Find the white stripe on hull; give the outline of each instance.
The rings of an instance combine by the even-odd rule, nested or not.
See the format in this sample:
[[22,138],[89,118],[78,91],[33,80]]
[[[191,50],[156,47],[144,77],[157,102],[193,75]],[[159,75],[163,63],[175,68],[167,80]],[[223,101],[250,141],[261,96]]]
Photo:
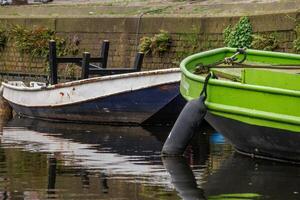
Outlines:
[[180,81],[180,71],[177,67],[173,69],[159,70],[140,72],[125,74],[93,78],[82,80],[65,83],[44,87],[34,87],[15,86],[5,83],[1,83],[4,87],[3,93],[3,97],[10,102],[23,106],[31,107],[54,106],[59,106],[77,103],[98,98],[112,95],[120,93],[132,91],[164,84],[177,82]]

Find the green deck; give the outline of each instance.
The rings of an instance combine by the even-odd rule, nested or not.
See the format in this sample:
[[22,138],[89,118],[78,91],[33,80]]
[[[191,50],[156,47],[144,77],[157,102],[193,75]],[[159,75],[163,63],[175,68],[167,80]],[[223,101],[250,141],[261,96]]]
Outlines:
[[[228,80],[210,79],[207,90],[208,96],[206,101],[209,111],[215,114],[250,124],[288,130],[296,132],[300,132],[300,75],[296,74],[290,74],[282,72],[276,72],[268,70],[248,69],[244,69],[240,75],[241,82],[236,82]],[[182,95],[188,100],[190,100],[198,97],[202,89],[205,76],[193,74],[194,69],[201,63],[206,64],[213,63],[231,55],[237,50],[232,48],[222,48],[193,55],[183,60],[181,64],[182,76],[180,90]],[[300,65],[300,55],[252,50],[247,50],[247,62],[256,62],[261,64],[290,65]]]

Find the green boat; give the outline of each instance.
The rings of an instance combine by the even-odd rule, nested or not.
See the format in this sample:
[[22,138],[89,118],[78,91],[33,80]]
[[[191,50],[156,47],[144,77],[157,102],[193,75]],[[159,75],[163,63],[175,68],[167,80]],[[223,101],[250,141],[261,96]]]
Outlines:
[[201,91],[207,96],[205,102],[208,111],[204,117],[216,130],[224,135],[227,140],[229,140],[238,152],[256,157],[293,162],[300,162],[300,55],[285,53],[238,49],[234,48],[220,48],[200,53],[188,57],[182,61],[180,65],[182,73],[180,87],[180,91],[184,98],[188,100],[199,98]]

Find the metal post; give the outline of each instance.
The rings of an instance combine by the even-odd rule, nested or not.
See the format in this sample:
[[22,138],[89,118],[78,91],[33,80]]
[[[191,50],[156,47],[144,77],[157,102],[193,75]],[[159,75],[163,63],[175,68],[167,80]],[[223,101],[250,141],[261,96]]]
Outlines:
[[82,71],[81,78],[84,79],[88,78],[89,76],[89,70],[90,58],[90,54],[89,52],[85,52],[83,53],[82,66]]
[[106,68],[107,66],[108,55],[109,49],[109,42],[108,40],[104,40],[102,43],[101,51],[100,53],[100,57],[104,58],[103,59],[102,65],[100,62],[99,67]]
[[56,42],[54,40],[50,40],[49,43],[49,61],[50,77],[50,84],[57,84],[57,61],[56,46]]
[[133,68],[137,70],[135,71],[141,71],[142,63],[143,63],[144,53],[140,52],[139,51],[136,55]]

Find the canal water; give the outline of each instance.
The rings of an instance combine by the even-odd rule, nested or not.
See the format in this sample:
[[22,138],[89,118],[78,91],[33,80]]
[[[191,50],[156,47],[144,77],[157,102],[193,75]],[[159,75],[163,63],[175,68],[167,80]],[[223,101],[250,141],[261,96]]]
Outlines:
[[246,200],[255,199],[267,199],[278,200],[300,199],[300,167],[268,161],[249,158],[235,153],[230,145],[225,141],[223,137],[207,125],[199,131],[188,147],[184,158],[171,157],[162,159],[159,152],[170,130],[168,127],[136,127],[91,125],[64,123],[53,123],[44,121],[21,118],[17,118],[1,123],[0,164],[0,199],[98,199],[137,200],[160,199],[166,200],[187,199],[231,200],[240,199]]

